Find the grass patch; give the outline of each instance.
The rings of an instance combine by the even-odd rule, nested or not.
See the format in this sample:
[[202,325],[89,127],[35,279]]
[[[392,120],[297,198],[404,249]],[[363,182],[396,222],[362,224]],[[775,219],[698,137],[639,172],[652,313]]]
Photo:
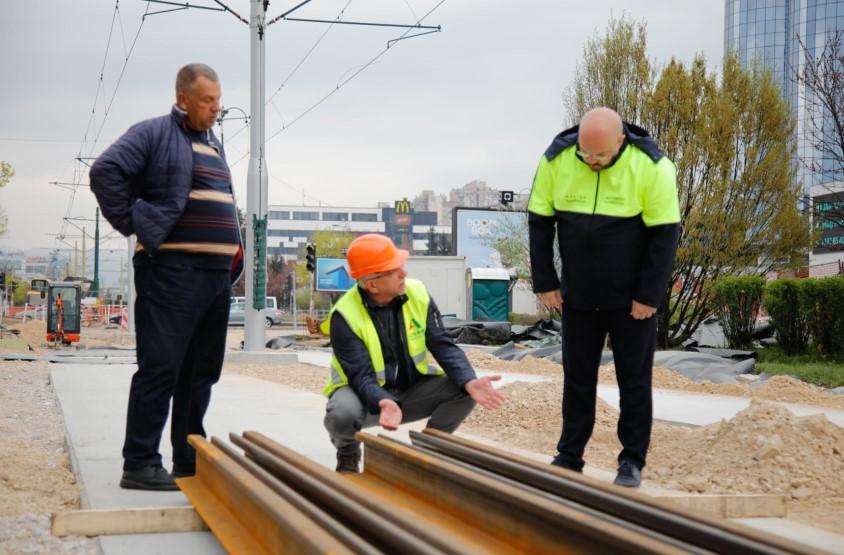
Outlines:
[[808,383],[829,388],[844,386],[844,362],[816,354],[787,355],[779,348],[775,346],[757,351],[758,359],[755,369],[757,373],[763,372],[774,375],[792,375]]

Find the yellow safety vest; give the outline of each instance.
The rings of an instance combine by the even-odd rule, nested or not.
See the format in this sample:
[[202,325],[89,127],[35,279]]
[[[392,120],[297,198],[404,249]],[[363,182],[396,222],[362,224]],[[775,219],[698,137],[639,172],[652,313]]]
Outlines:
[[[424,285],[419,280],[405,279],[405,287],[408,300],[402,305],[402,310],[408,353],[419,373],[425,375],[439,375],[444,373],[441,369],[429,367],[426,343],[426,325],[430,298]],[[354,286],[345,293],[335,305],[328,317],[320,327],[324,334],[330,334],[330,322],[334,311],[338,311],[356,336],[361,339],[368,350],[377,382],[383,386],[385,382],[385,364],[380,342],[376,328],[365,306],[358,286]],[[336,356],[332,355],[331,362],[331,372],[322,394],[328,397],[336,390],[348,385],[348,378]]]

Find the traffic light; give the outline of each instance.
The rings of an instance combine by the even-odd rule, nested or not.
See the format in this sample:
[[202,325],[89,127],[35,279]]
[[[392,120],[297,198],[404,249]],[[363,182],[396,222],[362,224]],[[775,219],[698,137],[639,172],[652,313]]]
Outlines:
[[315,272],[316,266],[316,245],[313,243],[308,243],[306,247],[306,267],[309,272]]

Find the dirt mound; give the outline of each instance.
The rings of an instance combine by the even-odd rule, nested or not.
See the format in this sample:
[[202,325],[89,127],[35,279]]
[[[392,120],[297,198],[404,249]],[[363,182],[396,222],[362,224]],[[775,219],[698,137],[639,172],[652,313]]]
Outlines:
[[795,499],[823,496],[844,496],[844,429],[833,424],[822,414],[798,417],[780,405],[753,400],[749,407],[730,420],[676,434],[662,434],[658,441],[654,441],[650,462],[650,474],[672,488],[690,491],[718,493],[728,492],[785,494]]
[[14,347],[3,349],[1,341],[0,343],[0,349],[8,351],[29,351],[26,344],[37,350],[46,340],[46,322],[37,320],[28,319],[24,322],[16,318],[4,318],[3,323],[4,329],[4,334],[14,331],[20,331],[16,336],[24,343],[18,342],[14,343]]
[[489,370],[503,372],[511,372],[527,374],[558,376],[562,376],[562,368],[561,364],[545,359],[528,356],[518,361],[508,361],[502,360],[489,353],[478,351],[471,351],[466,354],[473,367],[482,370]]

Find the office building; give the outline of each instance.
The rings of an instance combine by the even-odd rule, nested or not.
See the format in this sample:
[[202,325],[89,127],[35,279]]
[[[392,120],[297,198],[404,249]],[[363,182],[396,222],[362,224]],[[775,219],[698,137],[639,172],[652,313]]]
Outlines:
[[[797,176],[804,184],[804,205],[813,205],[816,211],[831,206],[844,207],[844,187],[842,169],[830,152],[816,147],[812,132],[832,133],[834,123],[829,113],[824,113],[813,96],[794,76],[804,69],[806,51],[817,57],[823,50],[829,39],[837,33],[844,32],[844,0],[725,0],[725,28],[724,39],[725,51],[735,51],[742,65],[748,67],[755,61],[763,62],[769,67],[796,119]],[[844,259],[844,226],[824,222],[820,241],[813,250],[810,264],[818,264]]]

